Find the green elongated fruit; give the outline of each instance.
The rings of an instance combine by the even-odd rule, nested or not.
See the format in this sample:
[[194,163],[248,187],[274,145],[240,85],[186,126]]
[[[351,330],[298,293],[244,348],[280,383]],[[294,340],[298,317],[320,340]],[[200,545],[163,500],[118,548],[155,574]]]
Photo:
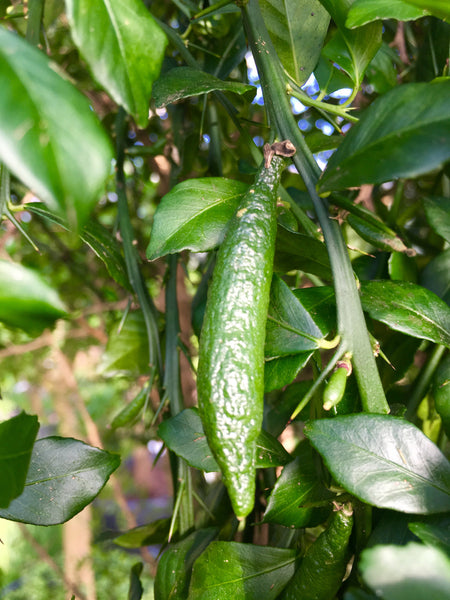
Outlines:
[[247,516],[254,506],[256,441],[260,431],[263,413],[265,329],[269,300],[276,232],[276,192],[285,161],[281,157],[265,152],[266,159],[257,174],[255,181],[243,198],[219,250],[208,297],[200,340],[198,372],[198,404],[208,442],[219,465],[236,515],[240,518]]
[[348,546],[353,524],[353,511],[351,507],[345,506],[335,506],[338,510],[334,512],[328,527],[307,550],[298,569],[284,591],[283,600],[329,600],[335,596],[342,582],[348,561]]
[[324,390],[323,399],[323,406],[324,410],[329,410],[341,401],[344,395],[347,383],[347,378],[351,373],[351,363],[349,359],[345,359],[345,360],[337,362],[335,371],[332,374]]

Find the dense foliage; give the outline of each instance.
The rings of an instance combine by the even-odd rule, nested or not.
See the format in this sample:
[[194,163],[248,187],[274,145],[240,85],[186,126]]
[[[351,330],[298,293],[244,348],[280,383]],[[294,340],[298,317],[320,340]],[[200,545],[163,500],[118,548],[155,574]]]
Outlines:
[[176,600],[266,599],[431,600],[450,596],[450,466],[448,461],[450,424],[450,147],[449,6],[443,0],[223,0],[215,1],[69,0],[0,0],[0,348],[3,400],[0,405],[0,597],[16,599],[73,596],[80,599],[113,598]]

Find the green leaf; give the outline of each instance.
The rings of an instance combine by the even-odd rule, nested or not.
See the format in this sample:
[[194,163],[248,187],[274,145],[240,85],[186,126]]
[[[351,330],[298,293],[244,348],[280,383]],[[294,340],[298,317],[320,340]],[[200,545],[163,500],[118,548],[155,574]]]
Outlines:
[[143,565],[140,561],[131,567],[130,572],[130,578],[128,596],[128,600],[141,600],[144,590],[140,578],[143,569]]
[[401,239],[397,236],[395,232],[382,223],[379,225],[359,217],[355,215],[349,214],[347,218],[348,223],[360,237],[376,248],[385,251],[404,252],[407,248]]
[[119,374],[126,375],[148,374],[149,370],[148,340],[146,333],[144,317],[141,311],[134,311],[127,314],[124,324],[120,321],[115,324],[110,332],[105,352],[100,366],[100,370],[102,374],[111,376]]
[[56,292],[45,281],[40,274],[19,264],[0,260],[0,321],[9,327],[19,328],[31,335],[38,335],[48,327],[52,327],[57,319],[67,317],[67,313],[64,305]]
[[295,233],[279,226],[277,233],[276,247],[274,269],[277,272],[288,272],[294,269],[300,270],[306,273],[310,273],[326,279],[331,277],[331,273],[329,260],[325,244],[318,240],[307,235]]
[[409,281],[413,283],[417,283],[418,273],[418,268],[414,258],[403,253],[393,252],[389,258],[388,263],[388,269],[390,278],[393,280]]
[[426,218],[432,229],[449,243],[450,243],[450,198],[440,197],[427,197],[423,199]]
[[265,361],[264,372],[264,389],[265,393],[278,389],[290,384],[295,378],[301,369],[307,364],[313,353],[312,351],[308,351],[290,356],[285,356],[267,360]]
[[398,83],[397,79],[398,73],[395,65],[399,60],[395,50],[386,43],[384,42],[372,60],[366,72],[367,80],[375,93],[379,94],[383,94],[395,87]]
[[212,542],[201,556],[195,561],[189,592],[189,600],[228,600],[232,598],[236,600],[274,600],[285,586],[287,582],[294,573],[295,565],[295,550],[259,546],[230,542]]
[[450,559],[450,517],[447,515],[438,515],[433,517],[425,522],[413,522],[409,524],[409,528],[413,534],[419,538],[424,544],[437,548],[446,554]]
[[267,29],[283,66],[290,77],[300,85],[304,83],[309,77],[317,64],[330,19],[328,14],[317,0],[305,0],[301,2],[294,0],[261,0],[259,3]]
[[114,543],[121,547],[131,549],[152,545],[157,545],[166,543],[170,529],[171,522],[171,518],[163,518],[144,525],[136,527],[114,538]]
[[133,116],[139,126],[143,128],[148,124],[149,104],[153,83],[159,75],[167,41],[165,35],[156,23],[148,10],[140,0],[101,0],[94,2],[87,0],[66,0],[66,11],[70,24],[72,36],[78,48],[88,63],[95,77],[117,103]]
[[415,6],[423,10],[427,11],[431,14],[448,22],[450,22],[450,7],[447,0],[403,0],[411,5]]
[[22,493],[24,488],[34,442],[39,429],[39,425],[37,417],[22,413],[14,417],[0,423],[0,508],[7,508],[11,501]]
[[270,303],[266,327],[265,358],[271,358],[289,355],[319,348],[317,341],[323,338],[322,333],[308,312],[282,279],[275,275],[272,280]]
[[305,427],[305,433],[313,445],[323,457],[326,464],[336,481],[348,491],[365,502],[381,508],[388,508],[407,513],[427,514],[450,511],[450,464],[438,448],[415,426],[399,418],[389,416],[360,414],[310,422]]
[[331,16],[337,26],[338,30],[324,48],[322,54],[331,61],[336,63],[347,73],[354,83],[355,88],[359,88],[363,79],[365,71],[381,45],[382,23],[371,23],[352,31],[346,27],[346,21],[349,8],[352,4],[352,0],[320,0]]
[[8,509],[0,511],[1,518],[37,525],[53,525],[65,522],[79,512],[97,496],[111,474],[120,464],[119,456],[87,445],[80,441],[68,438],[48,437],[39,440],[35,443],[23,493],[9,505]]
[[350,8],[346,21],[346,26],[350,28],[359,27],[374,20],[391,19],[402,21],[415,20],[430,13],[425,10],[414,7],[407,3],[407,0],[356,0]]
[[[96,221],[90,220],[83,228],[80,233],[80,237],[94,252],[102,261],[105,265],[109,273],[117,283],[126,289],[131,290],[124,259],[121,252],[117,239],[104,227]],[[44,204],[37,202],[31,202],[26,205],[26,210],[52,222],[69,231],[69,225],[60,217],[48,210]]]
[[321,180],[321,190],[337,190],[369,183],[381,183],[392,179],[417,177],[443,165],[450,157],[450,104],[448,100],[450,92],[450,80],[442,80],[431,83],[415,83],[398,86],[373,102],[363,114],[360,120],[349,132],[336,152],[330,159]]
[[[202,423],[197,408],[190,408],[182,411],[175,416],[162,422],[158,429],[158,434],[171,451],[184,459],[192,467],[208,472],[220,471],[207,442]],[[262,430],[256,441],[256,468],[265,468],[284,465],[291,460],[290,456],[276,439]]]
[[223,239],[227,225],[237,209],[242,196],[246,191],[248,186],[240,182],[223,178],[204,178],[187,180],[175,186],[161,201],[156,211],[149,245],[147,249],[147,256],[151,261],[168,253],[174,253],[186,249],[196,252],[209,250],[217,246]]
[[385,323],[392,329],[412,336],[429,340],[450,347],[450,307],[442,300],[432,292],[425,288],[409,282],[393,281],[381,281],[361,282],[361,297],[363,309],[374,319]]
[[386,600],[441,600],[450,597],[450,561],[445,554],[436,549],[411,542],[405,546],[384,545],[364,550],[361,555],[360,568],[364,582],[375,591],[377,597],[382,597]]
[[241,95],[248,92],[252,92],[251,100],[256,92],[256,88],[252,85],[234,81],[224,81],[210,74],[191,67],[177,67],[165,73],[155,82],[153,94],[156,107],[163,107],[179,100],[215,91],[224,91],[235,93]]
[[447,355],[440,363],[434,374],[432,391],[436,410],[442,419],[442,424],[448,438],[450,438],[450,355]]
[[420,284],[434,293],[438,296],[448,305],[450,305],[450,280],[449,276],[450,268],[450,248],[447,249],[431,260],[422,271],[420,278]]
[[169,546],[162,556],[158,564],[158,568],[155,580],[154,589],[155,600],[186,600],[188,592],[192,565],[217,535],[218,530],[213,528],[209,528],[195,531],[188,536],[183,540]]
[[92,209],[98,201],[110,172],[112,155],[111,145],[97,118],[90,108],[87,99],[59,74],[59,69],[42,53],[29,45],[17,35],[13,34],[2,27],[0,31],[0,87],[3,91],[0,97],[0,158],[14,175],[20,179],[56,212],[65,215],[72,224],[76,223],[80,227],[87,219]]
[[314,513],[320,513],[323,521],[326,517],[322,509],[314,508],[313,504],[329,499],[334,495],[323,486],[322,480],[315,463],[311,446],[307,441],[303,441],[295,451],[296,457],[294,461],[285,466],[268,499],[267,507],[262,522],[277,523],[287,527],[293,527],[300,528],[309,526]]

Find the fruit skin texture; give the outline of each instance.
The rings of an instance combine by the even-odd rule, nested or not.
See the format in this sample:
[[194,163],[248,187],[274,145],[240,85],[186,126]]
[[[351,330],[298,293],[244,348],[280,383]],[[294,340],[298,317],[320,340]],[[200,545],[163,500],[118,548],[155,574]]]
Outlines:
[[254,506],[256,440],[260,431],[263,415],[265,330],[270,293],[276,232],[276,192],[285,161],[280,156],[274,156],[268,167],[262,165],[256,177],[255,184],[249,188],[230,224],[226,237],[220,247],[209,292],[200,341],[197,381],[199,409],[208,442],[220,467],[236,516],[240,518],[247,516]]
[[335,597],[344,576],[348,560],[348,546],[353,524],[353,511],[350,506],[334,506],[338,509],[333,514],[328,527],[307,550],[298,569],[289,583],[282,596],[282,600],[329,600]]

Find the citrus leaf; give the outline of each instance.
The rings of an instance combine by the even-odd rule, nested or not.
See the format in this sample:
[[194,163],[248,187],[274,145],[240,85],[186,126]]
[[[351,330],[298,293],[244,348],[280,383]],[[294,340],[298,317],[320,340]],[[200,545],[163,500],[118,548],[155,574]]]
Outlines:
[[33,447],[39,428],[37,417],[22,413],[14,417],[0,423],[0,508],[7,508],[11,501],[23,492]]
[[252,85],[239,82],[228,81],[224,81],[210,74],[191,67],[177,67],[165,73],[154,83],[153,95],[156,107],[163,107],[179,100],[213,91],[223,91],[232,92],[241,95],[252,91],[252,99],[257,89]]
[[365,415],[361,414],[311,422],[305,426],[305,433],[313,445],[323,457],[326,464],[336,481],[348,491],[365,502],[381,508],[388,508],[407,513],[431,514],[450,510],[450,464],[441,452],[420,430],[410,423],[396,417],[381,415]]
[[411,532],[427,545],[441,549],[450,559],[450,516],[446,515],[437,515],[428,519],[424,522],[413,522],[408,525]]
[[415,6],[419,8],[427,11],[431,14],[448,22],[450,22],[450,8],[449,4],[447,0],[403,0],[411,5]]
[[0,510],[0,518],[37,525],[53,525],[65,522],[79,512],[96,497],[113,471],[119,466],[120,460],[119,456],[87,445],[80,441],[69,438],[49,437],[40,439],[35,443],[23,493],[11,503],[6,510]]
[[331,277],[330,265],[327,251],[324,243],[307,235],[296,233],[279,226],[277,232],[276,249],[275,254],[274,271],[281,272],[286,272],[296,269],[322,277],[326,279]]
[[22,329],[31,335],[38,335],[48,327],[52,327],[57,319],[68,316],[64,305],[56,292],[45,281],[40,274],[19,264],[0,260],[0,321],[10,327]]
[[361,282],[361,297],[363,309],[374,319],[387,324],[390,328],[418,338],[426,339],[450,347],[450,307],[433,292],[421,286],[405,281],[386,281]]
[[309,77],[317,64],[330,19],[327,11],[323,8],[318,0],[305,0],[301,2],[294,0],[261,0],[259,3],[267,29],[283,66],[289,76],[299,84],[303,84]]
[[381,183],[392,179],[416,177],[441,166],[450,158],[450,104],[448,100],[450,92],[450,80],[442,80],[431,83],[413,83],[396,87],[374,101],[363,114],[360,120],[349,132],[336,152],[330,159],[321,180],[321,190],[337,190],[369,183]]
[[290,356],[279,357],[265,361],[264,372],[264,389],[265,393],[282,388],[291,383],[302,368],[307,364],[314,351],[308,351]]
[[82,225],[99,199],[109,175],[112,156],[112,147],[97,118],[90,108],[87,99],[59,74],[59,69],[45,55],[2,27],[0,31],[0,107],[0,158],[14,175],[20,179],[55,212],[65,215],[72,224]]
[[360,568],[364,582],[375,591],[377,597],[382,597],[386,600],[441,600],[450,597],[450,559],[442,552],[437,549],[410,542],[405,546],[383,545],[364,550],[361,555]]
[[194,564],[188,599],[193,600],[227,600],[231,597],[237,600],[272,600],[276,598],[294,573],[296,550],[258,546],[232,542],[212,542]]
[[100,371],[105,375],[117,375],[148,374],[149,368],[148,339],[146,333],[144,317],[141,311],[133,311],[128,314],[124,323],[120,321],[114,325],[109,335],[107,346],[100,365]]
[[114,538],[114,543],[119,546],[130,549],[153,545],[162,544],[166,543],[170,531],[171,519],[169,518],[163,518],[144,525],[138,526]]
[[149,245],[147,249],[147,256],[151,261],[168,253],[174,253],[185,249],[189,249],[195,252],[210,250],[219,244],[223,238],[228,223],[237,210],[241,197],[246,191],[248,186],[240,182],[223,178],[215,178],[192,179],[187,180],[177,185],[167,194],[163,198],[156,211]]
[[349,28],[359,27],[374,20],[391,19],[402,21],[414,20],[429,14],[427,11],[413,6],[402,0],[355,0],[351,6],[346,21],[346,26]]
[[434,231],[448,242],[450,243],[450,198],[440,197],[426,197],[423,201],[427,220]]
[[139,126],[143,128],[148,124],[149,104],[153,83],[159,74],[167,41],[165,35],[156,23],[148,10],[140,0],[101,0],[94,2],[87,0],[66,0],[66,11],[70,23],[72,36],[77,46],[89,65],[95,77],[117,103],[125,108],[134,118]]

